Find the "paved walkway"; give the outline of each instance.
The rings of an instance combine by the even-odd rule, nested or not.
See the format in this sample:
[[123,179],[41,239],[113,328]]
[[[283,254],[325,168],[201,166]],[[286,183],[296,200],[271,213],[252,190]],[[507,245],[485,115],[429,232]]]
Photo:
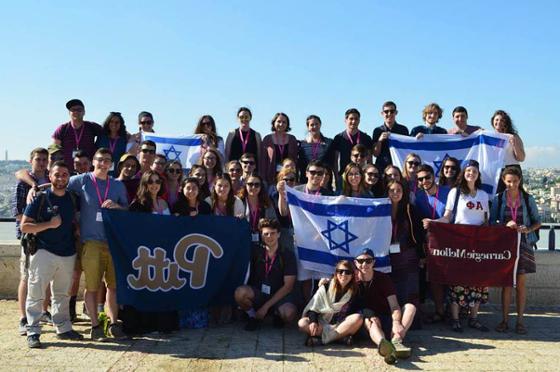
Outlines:
[[[42,338],[43,350],[31,350],[27,348],[25,337],[17,336],[17,303],[10,300],[0,300],[0,368],[4,371],[32,370],[115,371],[189,370],[194,371],[268,371],[380,371],[400,369],[410,370],[531,371],[560,371],[560,313],[557,308],[553,311],[531,311],[526,320],[529,333],[523,337],[514,333],[500,334],[493,331],[485,334],[467,328],[463,334],[458,335],[442,325],[427,326],[422,330],[410,332],[407,342],[413,349],[412,357],[393,366],[386,365],[373,349],[373,344],[367,341],[360,341],[353,348],[338,345],[312,348],[303,347],[303,336],[293,327],[277,331],[268,325],[253,333],[244,331],[240,323],[202,330],[185,330],[166,337],[153,336],[118,343],[70,342],[56,340],[53,327],[45,326]],[[493,328],[499,319],[494,313],[482,313],[481,318],[482,322]],[[74,328],[85,333],[88,327],[86,322],[78,322]],[[485,311],[492,311],[491,306],[486,306]]]

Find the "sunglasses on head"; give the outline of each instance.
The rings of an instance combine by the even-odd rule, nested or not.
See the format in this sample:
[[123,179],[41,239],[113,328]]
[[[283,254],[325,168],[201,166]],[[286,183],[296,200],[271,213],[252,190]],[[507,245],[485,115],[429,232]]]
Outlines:
[[147,153],[151,154],[155,154],[155,149],[152,149],[144,148],[140,150],[142,151],[141,152],[145,154]]
[[156,184],[161,184],[162,182],[162,180],[158,178],[159,179],[153,180],[154,179],[149,179],[147,183],[150,185],[155,183]]
[[351,270],[347,269],[336,269],[336,273],[342,275],[351,275],[353,274]]
[[369,264],[373,263],[373,258],[366,258],[364,259],[356,259],[356,262],[359,264],[365,264],[363,263]]
[[168,173],[173,174],[181,174],[182,172],[182,170],[181,169],[169,168],[167,171]]

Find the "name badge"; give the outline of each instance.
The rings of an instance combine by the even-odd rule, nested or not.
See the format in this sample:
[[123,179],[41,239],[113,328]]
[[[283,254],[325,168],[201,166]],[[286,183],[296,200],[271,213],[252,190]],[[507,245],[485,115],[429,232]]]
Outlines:
[[99,222],[103,222],[102,213],[103,212],[99,211],[96,214],[96,221]]
[[391,244],[390,247],[390,253],[399,253],[401,252],[400,248],[400,244],[398,243],[394,244]]
[[259,242],[260,238],[260,237],[259,233],[252,233],[252,242]]
[[75,158],[79,150],[73,150],[72,153],[72,158]]
[[262,284],[261,288],[261,292],[267,295],[270,295],[271,293],[271,287],[265,284]]
[[109,171],[114,171],[114,163],[111,163],[111,168],[110,166]]
[[276,167],[276,172],[280,172],[282,170],[282,166],[281,164],[277,164]]

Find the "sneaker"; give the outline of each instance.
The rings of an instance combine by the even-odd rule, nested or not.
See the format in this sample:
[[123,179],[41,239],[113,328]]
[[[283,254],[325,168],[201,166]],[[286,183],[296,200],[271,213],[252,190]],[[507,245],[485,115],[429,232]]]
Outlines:
[[279,329],[283,328],[284,326],[284,322],[280,316],[276,314],[274,314],[273,319],[273,327]]
[[248,320],[248,321],[244,328],[247,331],[254,331],[258,329],[259,327],[259,323],[260,323],[256,318],[252,317],[251,316]]
[[27,336],[27,343],[29,348],[41,348],[40,335],[38,334],[32,334],[34,335]]
[[100,324],[96,326],[91,328],[90,337],[92,341],[106,341],[107,339],[103,328]]
[[395,348],[393,344],[389,341],[385,339],[382,339],[378,347],[378,353],[382,356],[384,357],[384,361],[388,364],[394,364],[397,360]]
[[23,318],[21,318],[19,324],[19,334],[22,336],[26,336],[27,334],[27,318],[25,317]]
[[44,311],[41,316],[40,321],[41,323],[45,323],[51,325],[53,324],[52,317],[49,311]]
[[395,349],[395,353],[397,357],[397,358],[402,359],[409,358],[411,355],[411,348],[404,345],[403,346],[402,340],[398,339],[399,338],[395,338],[391,341]]
[[74,330],[71,330],[66,332],[57,334],[57,338],[63,340],[77,340],[75,341],[81,340],[83,339],[83,335]]
[[109,336],[117,340],[127,339],[127,336],[122,329],[121,325],[117,323],[111,323],[108,328],[108,332],[107,332]]

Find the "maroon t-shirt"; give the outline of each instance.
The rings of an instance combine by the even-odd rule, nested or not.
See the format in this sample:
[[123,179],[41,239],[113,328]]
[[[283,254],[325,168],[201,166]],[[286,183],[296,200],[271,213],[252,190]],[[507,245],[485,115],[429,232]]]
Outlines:
[[390,295],[396,295],[396,290],[390,277],[386,274],[378,272],[375,272],[372,281],[366,282],[359,282],[359,290],[358,294],[357,305],[360,309],[358,310],[369,309],[373,310],[376,315],[390,315],[391,311],[387,299]]
[[65,163],[69,166],[71,173],[73,170],[73,163],[72,152],[78,150],[83,150],[91,160],[96,150],[95,141],[96,136],[101,135],[103,130],[99,124],[92,122],[84,121],[82,126],[78,129],[73,128],[70,122],[59,125],[52,136],[53,139],[61,141],[63,149]]

